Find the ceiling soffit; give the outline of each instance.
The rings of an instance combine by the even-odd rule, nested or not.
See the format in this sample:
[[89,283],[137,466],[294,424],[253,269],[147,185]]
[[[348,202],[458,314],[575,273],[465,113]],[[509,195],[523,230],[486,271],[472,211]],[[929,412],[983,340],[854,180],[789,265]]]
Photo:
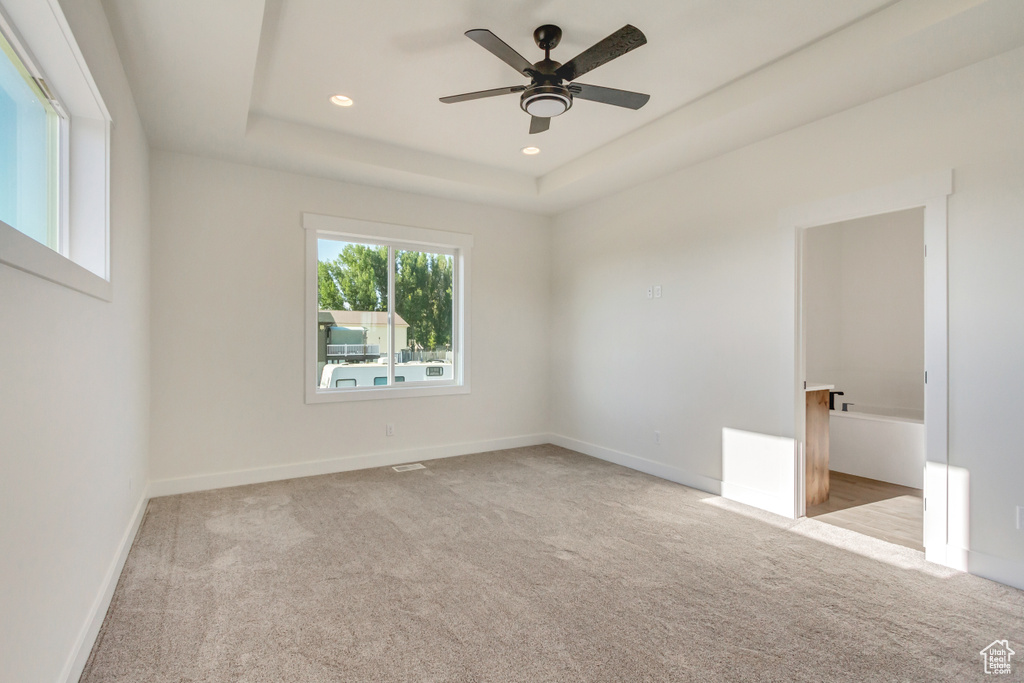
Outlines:
[[[765,3],[736,0],[649,3],[640,10],[587,11],[583,0],[525,2],[324,3],[313,0],[103,0],[147,133],[153,146],[325,177],[543,213],[556,213],[605,194],[707,159],[1024,45],[1024,6],[1017,0],[916,0],[845,2],[847,13],[810,23],[782,14],[731,15],[727,12],[756,6],[766,13]],[[563,26],[563,41],[552,56],[565,61],[623,24],[634,23],[646,32],[649,44],[587,74],[583,82],[651,93],[651,103],[637,112],[583,101],[553,121],[549,132],[532,136],[515,95],[444,106],[438,96],[526,82],[515,71],[461,35],[466,28],[489,27],[529,59],[540,59],[529,25],[552,22]],[[790,42],[753,38],[770,23],[794,26]],[[326,102],[334,91],[352,95],[356,105],[343,111]],[[545,151],[527,159],[518,150],[533,143]],[[806,0],[786,0],[778,6],[797,11]],[[670,29],[690,26],[681,38]],[[512,5],[522,5],[530,10],[514,14]],[[736,48],[736,41],[754,42],[750,47]]]

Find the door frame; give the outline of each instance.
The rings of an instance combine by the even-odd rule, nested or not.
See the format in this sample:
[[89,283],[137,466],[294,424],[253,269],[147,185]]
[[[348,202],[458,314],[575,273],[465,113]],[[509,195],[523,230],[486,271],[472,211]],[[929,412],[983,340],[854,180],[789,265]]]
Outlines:
[[949,532],[948,395],[948,312],[947,205],[949,195],[953,194],[953,170],[948,169],[845,195],[828,198],[789,209],[780,216],[781,227],[794,236],[796,270],[794,396],[796,459],[795,509],[798,517],[806,516],[804,446],[806,438],[805,405],[806,354],[803,301],[804,254],[806,230],[813,227],[915,208],[923,208],[925,253],[924,275],[925,369],[924,411],[926,463],[924,478],[924,543],[926,560],[959,569],[966,570],[966,543],[950,544]]

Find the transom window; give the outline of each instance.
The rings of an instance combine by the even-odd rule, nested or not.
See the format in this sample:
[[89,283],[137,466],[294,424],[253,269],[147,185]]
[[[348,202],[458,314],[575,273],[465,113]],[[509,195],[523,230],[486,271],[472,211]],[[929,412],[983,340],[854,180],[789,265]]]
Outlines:
[[57,2],[33,0],[2,0],[0,11],[0,262],[59,284],[105,300],[111,300],[108,205],[109,201],[109,172],[110,116]]
[[467,292],[469,254],[472,241],[471,235],[305,214],[303,218],[307,234],[307,402],[461,393],[468,392]]
[[46,90],[46,81],[32,75],[24,57],[13,47],[0,23],[0,221],[56,251],[60,251],[61,130],[64,117],[55,98]]

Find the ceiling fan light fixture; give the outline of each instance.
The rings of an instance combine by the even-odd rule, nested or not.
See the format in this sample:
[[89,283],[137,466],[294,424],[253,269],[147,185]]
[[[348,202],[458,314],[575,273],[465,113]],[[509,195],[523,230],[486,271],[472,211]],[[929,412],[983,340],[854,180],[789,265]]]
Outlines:
[[525,108],[527,112],[533,116],[544,118],[549,118],[557,116],[565,112],[569,107],[568,101],[563,98],[555,96],[539,96],[526,103]]
[[335,94],[330,97],[329,101],[333,104],[340,107],[349,107],[353,105],[353,100],[347,96],[339,94]]
[[521,97],[521,108],[532,116],[540,118],[551,118],[562,114],[572,106],[572,96],[564,86],[542,85],[528,88]]

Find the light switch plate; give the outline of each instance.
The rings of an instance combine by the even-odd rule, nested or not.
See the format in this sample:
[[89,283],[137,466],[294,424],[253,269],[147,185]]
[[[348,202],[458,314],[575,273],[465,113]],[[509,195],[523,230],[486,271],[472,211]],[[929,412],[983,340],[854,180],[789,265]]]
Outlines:
[[654,298],[661,298],[662,294],[662,290],[661,286],[654,286]]

